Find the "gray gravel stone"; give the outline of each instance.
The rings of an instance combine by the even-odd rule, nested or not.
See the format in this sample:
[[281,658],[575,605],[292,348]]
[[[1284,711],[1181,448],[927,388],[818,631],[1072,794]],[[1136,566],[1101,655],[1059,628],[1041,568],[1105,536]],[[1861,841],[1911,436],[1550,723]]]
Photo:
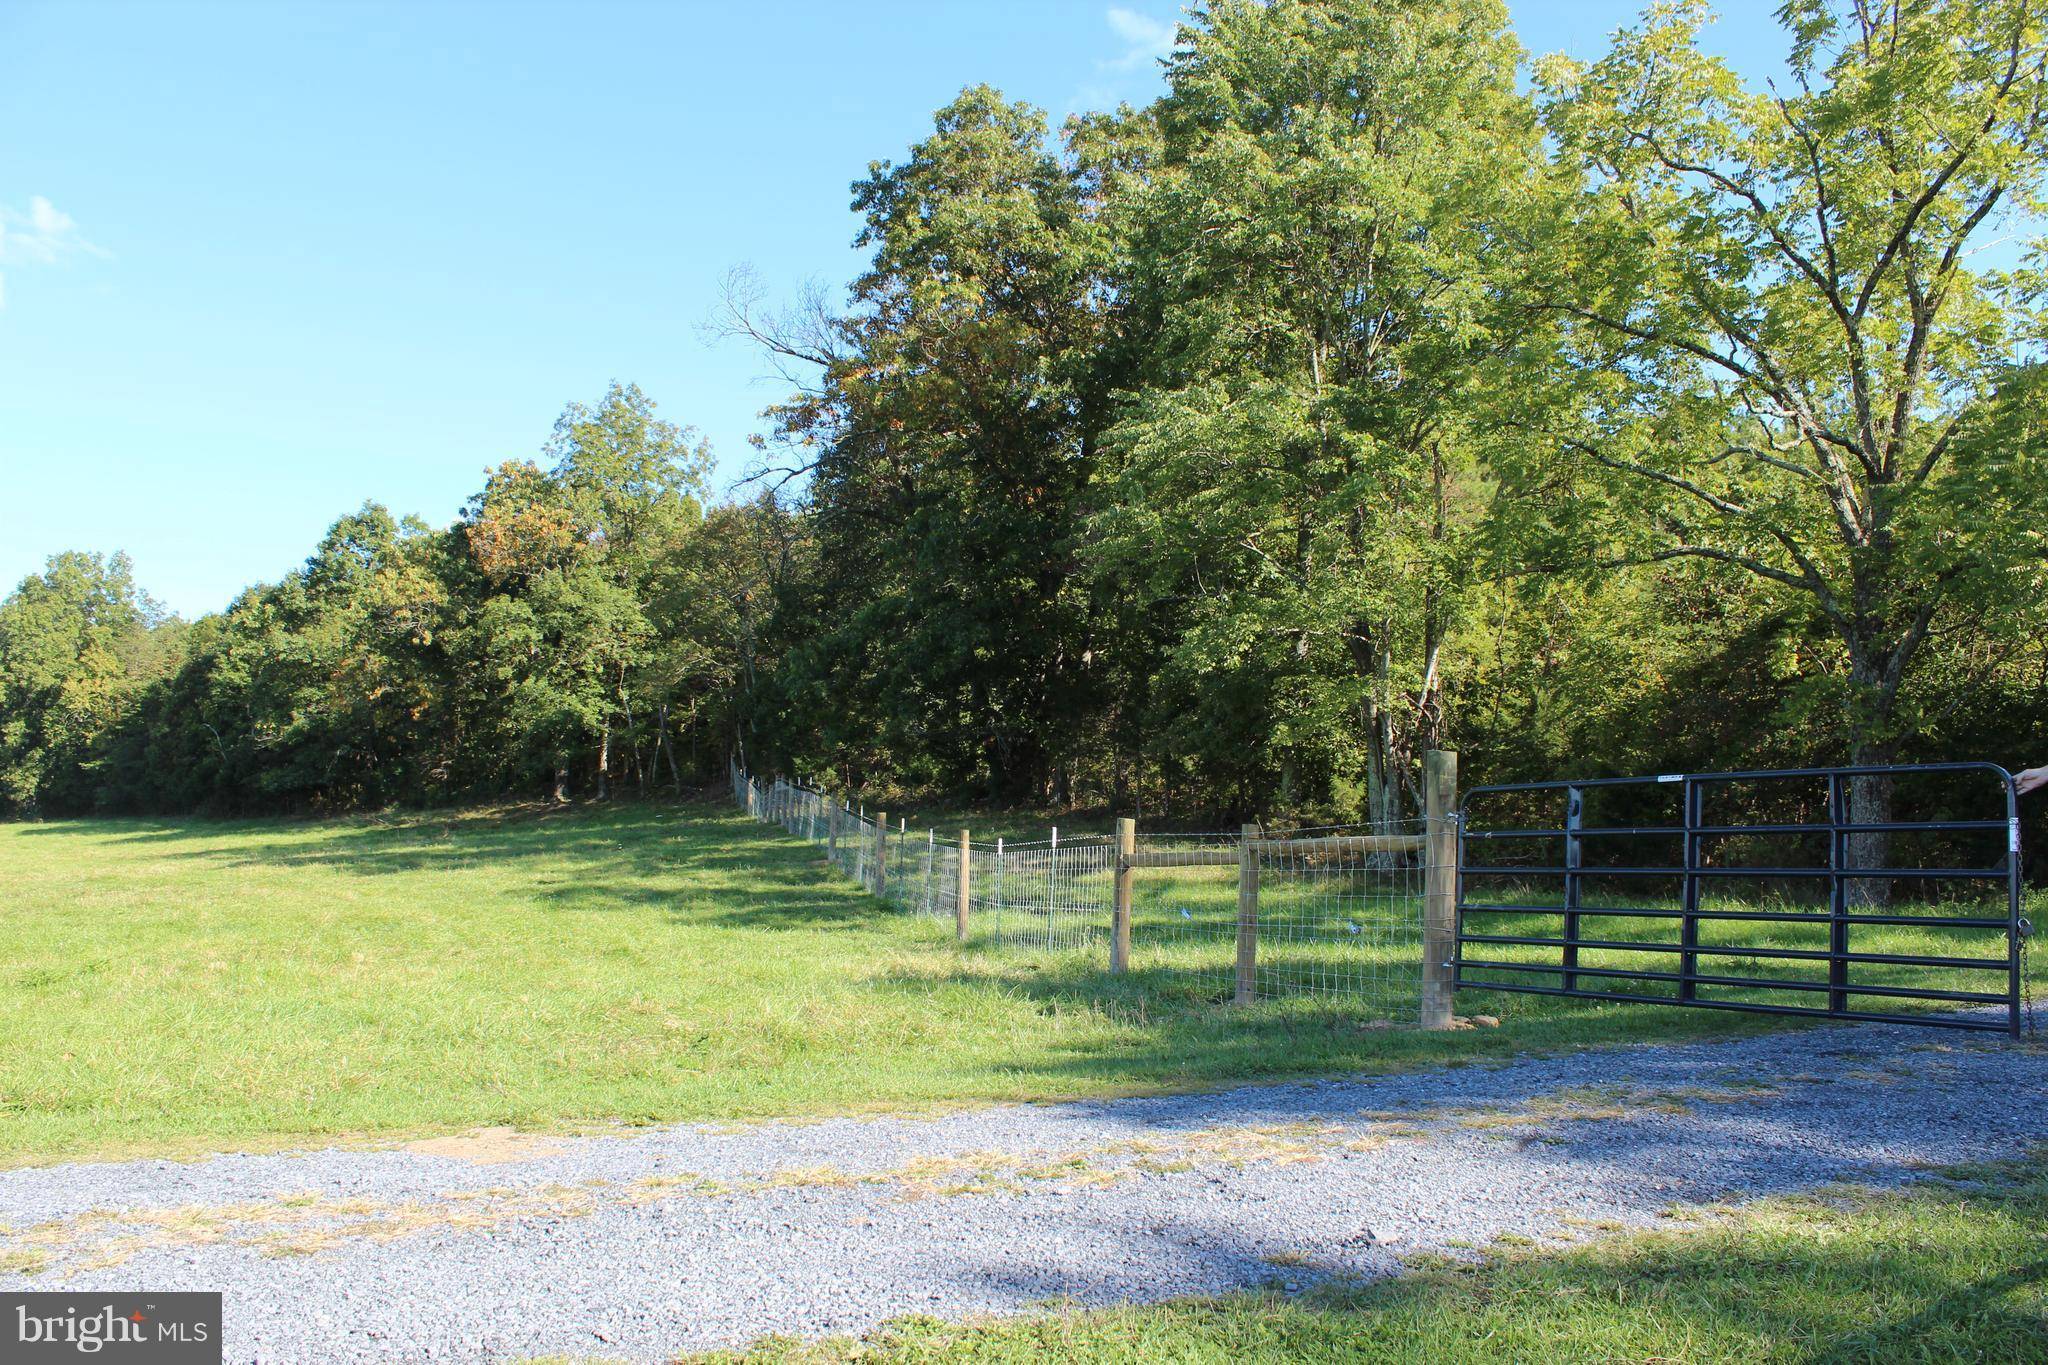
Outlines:
[[1299,1292],[1323,1277],[1396,1274],[1403,1254],[1482,1246],[1505,1232],[1540,1239],[1595,1224],[1650,1225],[1670,1206],[1740,1199],[1845,1180],[1898,1184],[1934,1165],[2015,1155],[2042,1135],[2048,1054],[2001,1040],[1862,1025],[1689,1045],[1653,1045],[1392,1076],[1247,1087],[1213,1093],[991,1108],[933,1118],[869,1118],[727,1127],[684,1125],[560,1141],[558,1150],[496,1165],[402,1150],[351,1150],[68,1165],[0,1172],[0,1251],[38,1250],[49,1259],[34,1273],[0,1273],[0,1287],[224,1291],[228,1358],[235,1361],[494,1360],[554,1354],[649,1361],[780,1332],[810,1337],[865,1330],[898,1315],[1021,1312],[1055,1298],[1091,1306],[1267,1286]]

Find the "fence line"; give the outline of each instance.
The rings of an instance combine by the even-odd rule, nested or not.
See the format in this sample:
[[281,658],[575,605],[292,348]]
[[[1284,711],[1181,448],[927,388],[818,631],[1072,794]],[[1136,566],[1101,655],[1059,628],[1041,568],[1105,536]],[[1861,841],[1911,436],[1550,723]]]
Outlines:
[[[1454,796],[1427,819],[1270,832],[1250,825],[1235,833],[1139,833],[1132,821],[1120,821],[1117,835],[975,842],[966,831],[910,830],[906,822],[780,778],[764,783],[734,763],[729,767],[733,799],[748,814],[822,849],[834,867],[875,895],[909,913],[952,924],[957,935],[998,951],[1091,956],[1114,973],[1134,968],[1158,988],[1241,1002],[1303,995],[1341,997],[1365,1016],[1388,1019],[1421,1017],[1426,1027],[1449,1025],[1449,927],[1455,877]],[[1431,755],[1448,762],[1449,790],[1455,790],[1455,756]]]

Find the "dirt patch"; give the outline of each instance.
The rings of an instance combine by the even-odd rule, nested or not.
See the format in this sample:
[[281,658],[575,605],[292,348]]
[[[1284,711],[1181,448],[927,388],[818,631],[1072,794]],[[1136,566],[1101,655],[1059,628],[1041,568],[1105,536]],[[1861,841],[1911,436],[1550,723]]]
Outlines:
[[537,1159],[558,1154],[568,1149],[562,1140],[500,1126],[483,1128],[464,1133],[419,1140],[405,1144],[403,1150],[417,1154],[457,1159],[477,1165],[503,1164]]
[[[1112,1185],[1140,1176],[1256,1165],[1289,1165],[1378,1150],[1391,1142],[1425,1140],[1426,1131],[1410,1126],[1292,1122],[1220,1126],[1117,1141],[1070,1150],[1024,1154],[985,1150],[915,1157],[895,1167],[863,1173],[819,1164],[723,1180],[689,1172],[650,1175],[619,1184],[603,1179],[520,1188],[502,1185],[405,1199],[335,1198],[308,1191],[258,1202],[145,1210],[98,1209],[26,1228],[0,1227],[0,1269],[32,1274],[111,1269],[149,1251],[218,1244],[243,1246],[277,1257],[317,1255],[353,1242],[387,1243],[430,1231],[480,1231],[532,1219],[582,1218],[608,1208],[643,1207],[683,1198],[738,1198],[774,1189],[832,1189],[887,1185],[906,1201],[974,1195],[1021,1195],[1046,1186],[1075,1191]],[[404,1150],[481,1164],[512,1163],[561,1150],[562,1142],[503,1127],[413,1142]]]

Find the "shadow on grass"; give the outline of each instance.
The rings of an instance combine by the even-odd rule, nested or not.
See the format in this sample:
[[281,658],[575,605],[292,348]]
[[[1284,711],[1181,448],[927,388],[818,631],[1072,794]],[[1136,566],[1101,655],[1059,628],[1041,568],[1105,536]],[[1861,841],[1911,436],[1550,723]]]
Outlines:
[[[1041,1045],[1017,1069],[1110,1087],[1155,1085],[1204,1087],[1342,1072],[1373,1074],[1421,1067],[1503,1063],[1519,1056],[1640,1043],[1727,1040],[1807,1025],[1781,1020],[1547,997],[1515,997],[1497,1027],[1428,1032],[1412,1026],[1405,1008],[1398,1019],[1379,1019],[1356,998],[1340,995],[1299,995],[1242,1006],[1231,1004],[1227,965],[1139,965],[1121,976],[1075,955],[1047,958],[995,956],[986,941],[971,943],[955,969],[932,975],[891,972],[872,979],[873,986],[926,998],[941,990],[1022,999],[1044,1016],[1097,1013],[1123,1026],[1113,1034],[1085,1033],[1087,1042]],[[1487,1002],[1460,995],[1459,1009],[1478,1014]]]
[[1505,1339],[1610,1345],[1601,1358],[1632,1357],[1655,1342],[1687,1343],[1683,1358],[1725,1360],[1771,1357],[1812,1361],[2048,1359],[2048,1315],[2043,1315],[2041,1288],[2048,1279],[2048,1182],[2019,1163],[2009,1163],[1985,1186],[1964,1191],[1922,1183],[1863,1199],[1777,1201],[1701,1231],[1638,1235],[1578,1252],[1518,1255],[1475,1266],[1443,1269],[1331,1295],[1326,1313],[1336,1331],[1370,1341],[1411,1334],[1449,1347],[1437,1359],[1483,1359]]
[[[2013,1351],[2012,1359],[2048,1359],[2048,1316],[2013,1312],[2016,1291],[2048,1283],[2048,1255],[1959,1284],[1952,1277],[1923,1266],[1902,1279],[1896,1272],[1897,1255],[1883,1251],[1862,1258],[1871,1279],[1889,1276],[1899,1293],[1928,1300],[1920,1311],[1839,1334],[1818,1353],[1820,1359],[1923,1359],[1930,1340],[1956,1336]],[[2036,1219],[2048,1220],[2048,1208],[2035,1207]]]
[[362,879],[487,869],[523,884],[520,893],[540,908],[570,912],[664,912],[669,923],[769,930],[810,931],[884,925],[902,913],[863,894],[826,866],[812,849],[716,806],[624,802],[608,806],[522,807],[506,811],[406,815],[389,820],[353,818],[325,822],[225,821],[169,825],[105,822],[31,827],[31,833],[89,833],[108,843],[153,845],[148,856],[219,870],[322,869]]
[[417,812],[384,817],[351,816],[325,820],[193,820],[176,822],[120,819],[58,822],[17,827],[26,836],[90,834],[105,842],[216,844],[229,839],[263,838],[261,845],[229,849],[193,848],[182,856],[202,857],[226,854],[282,864],[350,858],[375,845],[459,847],[542,857],[566,847],[602,845],[608,841],[666,839],[709,848],[729,844],[737,836],[779,842],[775,833],[717,805],[623,801],[612,805],[528,806],[441,813]]
[[[1770,1198],[1699,1225],[1609,1237],[1579,1249],[1505,1251],[1461,1261],[1421,1255],[1402,1274],[1367,1282],[1336,1276],[1290,1247],[1260,1240],[1227,1215],[1101,1229],[1103,1244],[1129,1250],[1070,1267],[1015,1262],[989,1252],[947,1268],[947,1278],[1021,1302],[1053,1303],[1057,1311],[963,1325],[925,1317],[904,1319],[826,1352],[790,1340],[762,1343],[745,1360],[1390,1360],[1458,1363],[1509,1360],[2047,1360],[2048,1180],[2022,1162],[1977,1171],[1983,1182],[1963,1190],[1928,1183],[1815,1198]],[[1147,1302],[1196,1284],[1243,1285],[1241,1293]],[[1139,1273],[1164,1258],[1173,1271]],[[1399,1268],[1385,1255],[1372,1267]]]

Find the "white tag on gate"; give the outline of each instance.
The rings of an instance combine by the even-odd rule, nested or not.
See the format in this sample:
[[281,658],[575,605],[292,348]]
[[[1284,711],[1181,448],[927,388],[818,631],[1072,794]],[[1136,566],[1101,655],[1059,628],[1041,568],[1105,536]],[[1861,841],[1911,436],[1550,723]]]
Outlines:
[[1660,783],[1667,783],[1680,782],[1684,780],[1684,774],[1659,775],[1656,780]]

